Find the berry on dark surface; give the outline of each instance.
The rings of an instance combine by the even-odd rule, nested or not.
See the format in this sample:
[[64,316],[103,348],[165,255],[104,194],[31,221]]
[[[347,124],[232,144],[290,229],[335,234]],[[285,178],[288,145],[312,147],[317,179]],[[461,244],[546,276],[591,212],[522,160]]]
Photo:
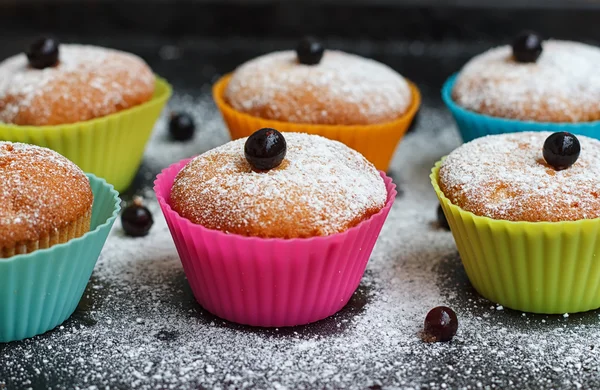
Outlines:
[[316,39],[312,37],[304,37],[298,44],[296,49],[297,55],[298,60],[300,64],[309,65],[314,65],[318,64],[321,60],[323,56],[324,52],[324,47],[321,42]]
[[550,135],[545,141],[543,147],[543,156],[548,165],[552,166],[556,170],[562,170],[568,168],[576,162],[579,156],[581,149],[580,143],[576,136],[567,132],[557,132]]
[[529,31],[525,31],[518,35],[514,40],[512,44],[513,57],[517,62],[528,63],[535,62],[542,52],[542,37],[537,33]]
[[437,211],[437,215],[438,225],[442,228],[450,231],[450,227],[441,205],[438,205]]
[[39,69],[56,66],[59,61],[59,41],[53,38],[43,37],[45,38],[40,38],[31,44],[26,54],[28,59],[29,65],[34,68]]
[[179,141],[185,141],[189,140],[194,137],[195,128],[195,124],[193,118],[189,114],[185,113],[171,113],[170,117],[169,126],[169,132],[172,139]]
[[244,148],[245,156],[250,165],[256,169],[261,171],[273,169],[280,165],[285,157],[287,150],[287,145],[284,136],[277,130],[270,128],[264,128],[255,132],[246,140]]
[[132,203],[125,208],[121,216],[121,221],[124,232],[128,235],[134,237],[139,237],[147,235],[153,224],[153,218],[151,213],[142,203],[142,198],[136,197]]
[[458,327],[458,322],[456,314],[450,307],[440,306],[430,310],[425,319],[424,325],[423,338],[424,342],[441,342],[450,341],[456,334]]

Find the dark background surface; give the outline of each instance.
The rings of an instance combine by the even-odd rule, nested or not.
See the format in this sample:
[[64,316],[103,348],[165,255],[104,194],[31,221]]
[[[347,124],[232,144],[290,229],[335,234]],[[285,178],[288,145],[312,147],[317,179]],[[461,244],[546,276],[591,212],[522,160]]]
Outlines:
[[[66,42],[89,43],[126,50],[142,56],[156,72],[170,81],[177,93],[196,96],[205,93],[215,79],[248,59],[273,50],[290,48],[298,37],[308,33],[322,37],[328,47],[341,49],[373,58],[389,65],[419,85],[423,96],[423,107],[438,108],[442,106],[439,91],[444,80],[472,56],[491,46],[504,43],[523,28],[534,29],[546,36],[600,43],[600,3],[589,1],[533,2],[528,5],[518,1],[456,2],[450,6],[441,6],[442,1],[384,1],[320,2],[228,1],[216,2],[200,1],[184,2],[84,1],[80,2],[0,1],[0,59],[23,50],[35,36],[51,33]],[[122,195],[127,200],[141,188],[148,186],[150,178],[158,172],[145,164],[131,189]],[[349,305],[336,319],[350,318],[362,309],[366,300],[364,291],[359,290]],[[85,298],[67,326],[90,325]],[[294,330],[311,334],[327,334],[334,323],[327,320],[312,326]],[[61,383],[68,379],[51,376],[45,381],[34,383],[34,387]],[[181,302],[194,302],[185,280],[177,281],[185,293]],[[461,287],[469,297],[474,294],[461,273]],[[10,346],[0,346],[0,363],[2,352],[10,351]],[[428,125],[419,119],[416,131]],[[202,316],[208,323],[214,319],[204,312]],[[16,383],[8,383],[7,388],[18,388]],[[0,380],[4,374],[0,364]],[[192,303],[191,309],[201,311]]]

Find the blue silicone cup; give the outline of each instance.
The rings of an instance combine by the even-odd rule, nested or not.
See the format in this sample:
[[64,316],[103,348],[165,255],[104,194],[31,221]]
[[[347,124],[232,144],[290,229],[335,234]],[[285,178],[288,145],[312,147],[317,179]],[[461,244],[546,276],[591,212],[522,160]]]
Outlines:
[[5,259],[0,259],[0,342],[7,342],[25,339],[44,333],[56,327],[68,319],[75,310],[82,296],[112,226],[120,210],[120,201],[118,192],[103,179],[88,174],[94,197],[90,231],[78,238],[24,255],[18,255]]
[[529,131],[539,131],[560,132],[564,131],[597,139],[600,139],[600,121],[573,123],[559,123],[543,122],[525,121],[495,117],[478,113],[465,109],[454,102],[452,98],[452,92],[457,74],[453,74],[445,83],[442,89],[442,97],[444,102],[449,109],[454,118],[464,142],[468,142],[474,139],[488,135]]

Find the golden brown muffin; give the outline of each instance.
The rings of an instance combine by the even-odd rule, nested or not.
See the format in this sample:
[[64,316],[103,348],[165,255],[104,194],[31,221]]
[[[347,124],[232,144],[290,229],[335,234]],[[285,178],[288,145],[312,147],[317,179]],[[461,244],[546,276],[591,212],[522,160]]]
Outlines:
[[155,78],[150,68],[138,57],[127,53],[98,47],[61,44],[59,50],[59,62],[57,66],[43,69],[30,68],[25,54],[19,54],[0,63],[0,122],[22,125],[40,126],[73,123],[101,117],[141,104],[150,100],[154,92]]
[[384,182],[377,170],[362,155],[339,142],[329,140],[320,136],[285,132],[288,153],[280,166],[265,172],[255,172],[245,158],[244,151],[245,138],[230,142],[201,155],[190,162],[178,174],[171,191],[170,202],[173,209],[185,218],[204,227],[247,236],[288,238],[322,236],[345,231],[380,211],[385,205],[387,194]]
[[89,231],[93,199],[93,195],[88,178],[76,165],[57,153],[46,148],[18,143],[0,142],[0,258],[9,257],[13,255],[27,253],[54,245],[82,235]]
[[570,168],[557,171],[546,163],[543,156],[543,145],[550,132],[525,132],[489,136],[476,139],[459,147],[444,160],[439,172],[439,185],[446,197],[454,204],[477,215],[503,220],[536,222],[541,221],[557,222],[596,218],[600,217],[600,141],[582,136],[578,136],[581,146],[581,151],[578,159]]
[[225,100],[236,110],[262,118],[296,123],[342,125],[363,125],[389,122],[397,119],[406,112],[412,100],[410,87],[404,78],[387,66],[372,60],[338,51],[327,50],[318,65],[305,65],[298,62],[296,52],[286,51],[271,53],[252,60],[240,66],[234,73],[225,91]]
[[597,67],[600,62],[600,48],[574,42],[550,40],[543,43],[543,51],[535,63],[521,63],[514,60],[511,47],[504,46],[493,49],[475,57],[464,66],[456,80],[451,97],[455,102],[466,109],[491,116],[541,122],[584,122],[600,120],[600,72]]

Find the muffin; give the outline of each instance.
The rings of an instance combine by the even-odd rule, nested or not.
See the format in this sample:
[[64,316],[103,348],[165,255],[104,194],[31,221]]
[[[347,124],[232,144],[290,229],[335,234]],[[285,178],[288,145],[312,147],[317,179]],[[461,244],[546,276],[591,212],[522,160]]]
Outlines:
[[103,246],[120,209],[120,200],[114,188],[104,180],[91,174],[86,175],[74,164],[54,151],[36,146],[0,141],[0,343],[20,340],[44,333],[56,327],[68,319],[77,307],[85,290]]
[[0,142],[0,227],[0,258],[5,258],[19,254],[23,254],[55,245],[83,235],[90,229],[93,195],[88,178],[76,165],[57,153],[48,149],[19,143]]
[[333,50],[325,50],[317,41],[302,41],[296,51],[285,51],[270,53],[251,60],[240,66],[230,75],[225,76],[215,86],[213,94],[234,139],[248,136],[259,127],[275,127],[282,131],[303,132],[320,135],[342,142],[360,152],[379,169],[387,169],[396,145],[408,127],[418,108],[420,97],[417,88],[386,65],[355,55]]
[[258,326],[292,326],[313,322],[334,314],[346,304],[359,283],[376,240],[393,202],[396,193],[392,182],[357,152],[336,141],[317,136],[298,133],[280,133],[273,129],[261,129],[248,138],[236,140],[190,160],[185,160],[168,168],[159,175],[155,183],[156,194],[174,239],[190,284],[199,303],[213,314],[234,322]]
[[239,139],[205,153],[192,161],[177,175],[171,193],[171,205],[182,217],[208,228],[246,236],[288,238],[302,238],[340,233],[354,226],[380,211],[384,207],[387,195],[383,180],[373,165],[357,152],[340,143],[317,136],[295,133],[286,133],[285,138],[288,144],[285,162],[273,169],[257,172],[244,156],[244,145],[247,139]]
[[148,101],[152,98],[155,86],[155,78],[150,68],[138,56],[114,50],[91,46],[62,44],[60,48],[60,57],[55,66],[39,69],[33,68],[25,54],[20,54],[0,62],[0,122],[20,125],[43,126],[81,122],[115,113]]
[[0,139],[16,142],[30,143],[53,149],[79,165],[83,170],[104,177],[121,190],[125,189],[132,179],[139,166],[145,145],[155,122],[170,93],[170,87],[163,81],[157,78],[143,60],[132,54],[105,48],[72,44],[59,44],[55,39],[43,38],[33,43],[27,51],[0,62]]
[[518,37],[512,46],[497,47],[475,57],[466,64],[457,76],[453,76],[446,84],[443,91],[444,98],[455,118],[465,142],[482,135],[521,131],[567,131],[599,138],[600,121],[600,75],[597,71],[597,65],[600,60],[600,48],[576,42],[553,40],[542,41],[537,34],[527,33]]
[[506,307],[526,311],[548,314],[585,311],[600,307],[600,294],[596,288],[600,283],[600,268],[596,266],[595,256],[600,250],[598,235],[600,228],[600,141],[582,136],[577,137],[569,133],[523,132],[482,137],[461,146],[434,167],[431,179],[451,229],[468,276],[476,290],[485,297]]

